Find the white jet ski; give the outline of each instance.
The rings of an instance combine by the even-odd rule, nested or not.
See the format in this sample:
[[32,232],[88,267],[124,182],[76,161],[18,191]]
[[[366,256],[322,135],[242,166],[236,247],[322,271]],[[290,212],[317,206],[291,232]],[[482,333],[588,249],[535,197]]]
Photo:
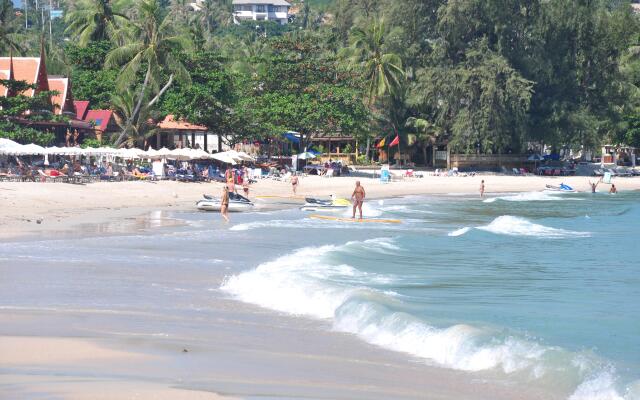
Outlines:
[[[230,192],[229,195],[229,201],[228,212],[234,212],[249,211],[253,209],[254,205],[250,200],[243,196]],[[220,211],[221,205],[220,198],[213,197],[208,195],[203,195],[204,199],[197,202],[196,205],[199,210],[206,211]]]
[[321,212],[329,212],[345,210],[352,205],[350,201],[346,199],[332,199],[326,200],[311,198],[305,198],[306,203],[301,209],[302,211]]
[[576,192],[576,190],[572,188],[572,187],[563,183],[562,182],[559,186],[551,185],[546,185],[546,191],[567,192],[572,193]]

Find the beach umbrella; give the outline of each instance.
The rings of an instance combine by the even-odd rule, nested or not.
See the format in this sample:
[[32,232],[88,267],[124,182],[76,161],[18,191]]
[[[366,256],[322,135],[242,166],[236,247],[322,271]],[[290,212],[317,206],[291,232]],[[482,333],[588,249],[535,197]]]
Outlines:
[[21,145],[16,142],[9,139],[4,138],[0,138],[0,153],[3,153],[4,150],[7,149],[15,148],[21,146]]
[[316,155],[310,152],[304,152],[297,155],[297,158],[303,160],[312,159],[316,158]]
[[237,158],[238,158],[243,161],[247,161],[254,162],[255,160],[255,158],[246,153],[242,151],[236,152],[237,154]]
[[538,154],[532,154],[532,155],[528,157],[528,161],[534,161],[534,168],[538,169],[537,168],[537,162],[544,160],[544,158],[542,155]]
[[227,152],[223,152],[219,153],[215,153],[210,155],[211,158],[222,162],[225,163],[233,165],[237,164],[237,161]]
[[191,159],[191,153],[190,149],[184,148],[180,148],[182,149],[175,149],[170,151],[166,158],[174,160],[187,160]]
[[22,145],[21,150],[23,155],[42,155],[46,154],[46,151],[44,147],[31,143],[32,144]]
[[191,152],[190,156],[192,160],[198,160],[207,159],[211,157],[211,154],[201,149],[192,149]]

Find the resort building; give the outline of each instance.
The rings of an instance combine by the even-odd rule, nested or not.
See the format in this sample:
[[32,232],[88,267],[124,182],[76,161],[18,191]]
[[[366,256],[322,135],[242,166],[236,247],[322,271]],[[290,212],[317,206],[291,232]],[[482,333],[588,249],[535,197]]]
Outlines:
[[257,21],[275,21],[282,25],[288,24],[289,12],[291,4],[284,0],[233,0],[233,13],[234,23],[238,24],[242,21],[252,20]]
[[102,141],[109,138],[110,134],[120,131],[120,128],[115,120],[115,116],[112,110],[106,110],[100,109],[91,111],[89,101],[74,101],[74,105],[76,110],[76,118],[92,125],[94,129],[96,139]]
[[64,142],[68,131],[78,131],[79,136],[82,140],[85,134],[92,131],[91,125],[77,118],[70,80],[65,77],[48,75],[44,55],[44,48],[42,45],[40,57],[0,57],[0,79],[23,81],[31,85],[35,85],[35,89],[28,89],[21,93],[13,93],[6,87],[0,85],[0,96],[13,96],[20,95],[31,97],[43,91],[53,91],[58,92],[51,96],[48,109],[42,110],[31,110],[34,111],[48,113],[52,115],[63,115],[67,117],[66,121],[61,119],[51,120],[32,120],[28,121],[30,127],[44,131],[54,132],[56,136],[56,144]]

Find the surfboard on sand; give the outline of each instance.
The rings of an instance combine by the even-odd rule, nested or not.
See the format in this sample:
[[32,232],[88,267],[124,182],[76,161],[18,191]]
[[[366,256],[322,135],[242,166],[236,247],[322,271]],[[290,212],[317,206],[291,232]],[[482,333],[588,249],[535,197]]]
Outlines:
[[393,219],[364,219],[339,217],[323,215],[315,215],[309,215],[309,218],[323,220],[343,222],[358,223],[379,223],[398,224],[403,222],[401,220]]

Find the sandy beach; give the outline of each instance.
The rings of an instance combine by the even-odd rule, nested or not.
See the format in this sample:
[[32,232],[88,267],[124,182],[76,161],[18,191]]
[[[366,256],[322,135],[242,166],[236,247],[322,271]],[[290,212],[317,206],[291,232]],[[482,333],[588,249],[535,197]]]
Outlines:
[[[0,224],[3,228],[0,237],[7,238],[19,235],[64,232],[73,227],[92,225],[93,230],[117,219],[121,229],[145,229],[144,222],[134,217],[156,210],[191,210],[204,193],[218,195],[221,187],[220,183],[184,183],[169,181],[154,182],[116,182],[82,185],[43,183],[0,183]],[[485,179],[487,197],[497,193],[543,191],[547,183],[557,185],[563,182],[572,186],[579,191],[589,192],[588,182],[596,179],[587,177],[559,177],[479,175],[472,177],[446,177],[430,176],[406,179],[383,184],[378,179],[346,177],[327,178],[312,176],[301,178],[297,197],[293,197],[290,183],[266,179],[260,180],[251,186],[250,196],[259,208],[290,207],[303,202],[305,196],[322,197],[333,195],[349,198],[356,180],[360,180],[366,189],[368,198],[372,199],[425,194],[477,194],[481,179]],[[620,178],[615,181],[619,191],[640,190],[640,178]],[[608,191],[609,185],[600,184],[598,191]]]
[[[206,319],[192,320],[185,316],[172,316],[175,326],[201,324],[207,336],[193,337],[167,327],[162,333],[145,331],[144,326],[154,326],[159,315],[141,312],[121,315],[116,310],[4,306],[0,315],[0,398],[123,399],[186,399],[192,400],[246,398],[393,399],[550,399],[561,398],[533,385],[525,392],[499,374],[485,373],[473,375],[463,371],[435,367],[409,356],[370,345],[349,334],[332,332],[328,322],[298,319],[218,296],[201,305],[210,313]],[[195,184],[171,182],[123,182],[82,185],[42,183],[0,183],[0,221],[2,238],[17,241],[93,235],[144,233],[152,236],[156,231],[178,226],[182,223],[166,216],[166,212],[192,210],[203,193],[219,193],[220,183]],[[356,180],[361,181],[371,199],[423,194],[448,195],[477,194],[480,181],[484,178],[488,197],[496,193],[540,191],[547,184],[566,183],[581,191],[588,191],[588,177],[559,178],[496,176],[489,175],[470,177],[427,177],[382,184],[378,180],[348,177],[334,178],[302,177],[297,197],[292,197],[290,183],[263,179],[252,186],[250,196],[262,210],[294,207],[303,201],[304,196],[349,196]],[[615,182],[620,191],[640,190],[640,178],[620,178]],[[226,271],[221,269],[206,277],[213,289],[224,283]],[[104,325],[112,313],[120,319],[136,323],[117,326]],[[608,185],[600,185],[599,191],[608,191]]]

